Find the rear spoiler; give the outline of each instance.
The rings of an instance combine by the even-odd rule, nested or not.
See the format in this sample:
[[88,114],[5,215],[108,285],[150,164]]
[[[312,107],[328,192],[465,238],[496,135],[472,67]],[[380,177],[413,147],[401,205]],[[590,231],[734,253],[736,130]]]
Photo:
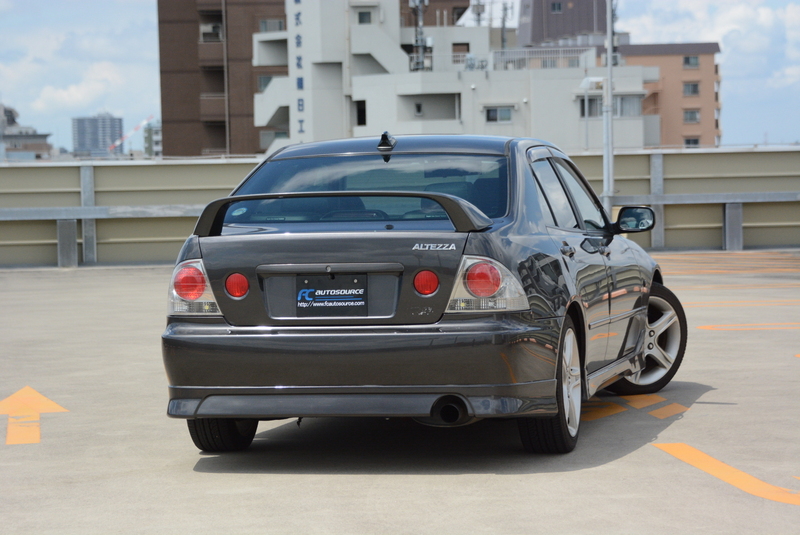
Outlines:
[[322,191],[320,192],[305,192],[258,194],[227,197],[213,201],[205,207],[196,224],[194,232],[198,237],[217,236],[221,234],[223,221],[227,206],[232,203],[243,201],[313,197],[412,197],[433,200],[442,206],[455,228],[457,232],[473,232],[485,230],[493,224],[493,220],[488,217],[477,207],[465,200],[448,194],[424,192],[386,191]]

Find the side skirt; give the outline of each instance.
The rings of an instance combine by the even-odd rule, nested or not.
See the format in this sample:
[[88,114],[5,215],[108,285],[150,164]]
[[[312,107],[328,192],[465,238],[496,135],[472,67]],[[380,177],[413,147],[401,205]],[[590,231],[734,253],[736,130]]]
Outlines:
[[601,389],[615,382],[622,377],[634,374],[642,369],[645,365],[644,352],[640,351],[618,360],[594,372],[587,377],[587,394],[589,398]]

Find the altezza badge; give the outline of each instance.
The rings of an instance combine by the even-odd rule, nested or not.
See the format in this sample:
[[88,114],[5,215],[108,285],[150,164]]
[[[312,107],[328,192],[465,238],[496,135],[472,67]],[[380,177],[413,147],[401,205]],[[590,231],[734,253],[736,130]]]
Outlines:
[[452,243],[450,244],[415,244],[411,250],[436,250],[440,251],[444,250],[447,251],[452,250],[456,250],[456,245]]

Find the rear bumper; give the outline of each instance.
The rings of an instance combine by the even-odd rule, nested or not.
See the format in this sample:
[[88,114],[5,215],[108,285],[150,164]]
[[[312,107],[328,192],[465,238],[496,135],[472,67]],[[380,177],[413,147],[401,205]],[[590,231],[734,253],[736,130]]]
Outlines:
[[459,399],[471,417],[500,417],[556,413],[555,366],[559,319],[525,321],[525,316],[509,314],[468,320],[442,321],[434,325],[369,328],[336,327],[236,328],[227,325],[172,321],[162,336],[163,357],[170,385],[169,416],[181,418],[217,417],[270,418],[302,416],[353,416],[428,417],[437,401],[446,396]]

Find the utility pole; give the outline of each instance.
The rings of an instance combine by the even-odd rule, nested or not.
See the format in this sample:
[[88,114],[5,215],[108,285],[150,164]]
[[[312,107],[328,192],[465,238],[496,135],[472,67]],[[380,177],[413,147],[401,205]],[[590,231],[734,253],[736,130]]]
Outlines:
[[471,6],[475,17],[476,22],[476,26],[480,27],[481,25],[482,14],[484,13],[485,7],[481,0],[475,0],[475,3]]
[[607,76],[603,88],[603,118],[604,130],[603,177],[603,188],[602,199],[603,205],[609,217],[612,218],[612,200],[614,193],[613,131],[613,21],[612,0],[606,0],[607,24],[606,51]]

